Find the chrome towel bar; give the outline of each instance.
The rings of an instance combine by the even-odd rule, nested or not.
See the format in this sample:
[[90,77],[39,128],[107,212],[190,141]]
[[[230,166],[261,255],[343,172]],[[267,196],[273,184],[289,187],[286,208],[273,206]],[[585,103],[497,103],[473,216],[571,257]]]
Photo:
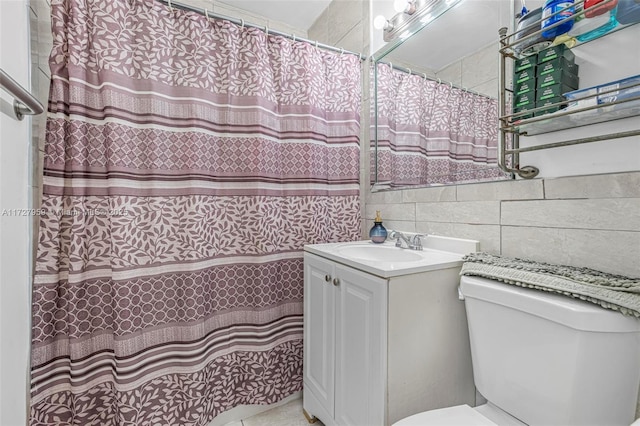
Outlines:
[[18,120],[22,120],[25,115],[37,115],[43,112],[44,108],[40,102],[28,91],[24,88],[5,72],[4,70],[0,69],[0,86],[15,98],[13,105],[15,114]]

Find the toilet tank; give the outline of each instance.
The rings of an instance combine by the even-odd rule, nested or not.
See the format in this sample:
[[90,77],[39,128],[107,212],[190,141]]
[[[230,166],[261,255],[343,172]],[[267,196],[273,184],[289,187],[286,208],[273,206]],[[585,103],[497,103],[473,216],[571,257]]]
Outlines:
[[462,276],[461,291],[464,297],[468,323],[475,383],[478,390],[486,399],[528,425],[629,425],[634,419],[640,381],[640,320],[575,299],[538,290],[523,288],[477,277]]

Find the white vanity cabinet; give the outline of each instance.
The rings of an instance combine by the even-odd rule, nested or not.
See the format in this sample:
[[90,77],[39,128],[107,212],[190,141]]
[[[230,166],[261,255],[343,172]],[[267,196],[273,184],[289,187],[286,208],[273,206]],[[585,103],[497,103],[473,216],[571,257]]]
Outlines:
[[475,395],[464,304],[456,297],[461,262],[447,264],[444,268],[398,276],[382,277],[358,269],[307,251],[304,255],[304,408],[307,415],[319,418],[325,425],[366,426],[390,425],[402,418],[426,410],[461,404],[474,405]]
[[334,423],[338,425],[375,425],[384,423],[384,389],[383,385],[384,353],[386,349],[386,280],[336,263],[311,254],[305,254],[304,323],[304,367],[305,395],[312,391],[314,401],[307,411],[319,418],[327,425]]

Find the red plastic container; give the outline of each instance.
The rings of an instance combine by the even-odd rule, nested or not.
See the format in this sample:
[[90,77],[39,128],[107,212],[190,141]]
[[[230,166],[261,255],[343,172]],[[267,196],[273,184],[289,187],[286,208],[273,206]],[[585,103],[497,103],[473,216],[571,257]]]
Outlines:
[[[618,0],[614,0],[605,4],[600,7],[596,7],[595,9],[586,11],[584,16],[587,18],[592,18],[598,16],[615,8],[618,4]],[[605,1],[606,0],[585,0],[584,5],[584,9],[588,9],[596,5]]]

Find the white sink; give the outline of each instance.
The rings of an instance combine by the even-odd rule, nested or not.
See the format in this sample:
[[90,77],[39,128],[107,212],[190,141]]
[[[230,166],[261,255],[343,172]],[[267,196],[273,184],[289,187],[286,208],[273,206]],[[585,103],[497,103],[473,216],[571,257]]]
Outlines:
[[465,240],[436,236],[429,236],[423,240],[424,250],[412,250],[395,247],[394,242],[388,241],[382,244],[375,244],[370,241],[364,241],[306,245],[304,249],[309,252],[384,278],[423,272],[433,270],[461,266],[463,254],[477,251],[478,241]]
[[423,259],[423,256],[416,251],[414,251],[398,248],[394,246],[369,244],[355,244],[351,245],[346,245],[336,248],[335,252],[349,258],[359,259],[367,261],[388,262],[415,262]]

